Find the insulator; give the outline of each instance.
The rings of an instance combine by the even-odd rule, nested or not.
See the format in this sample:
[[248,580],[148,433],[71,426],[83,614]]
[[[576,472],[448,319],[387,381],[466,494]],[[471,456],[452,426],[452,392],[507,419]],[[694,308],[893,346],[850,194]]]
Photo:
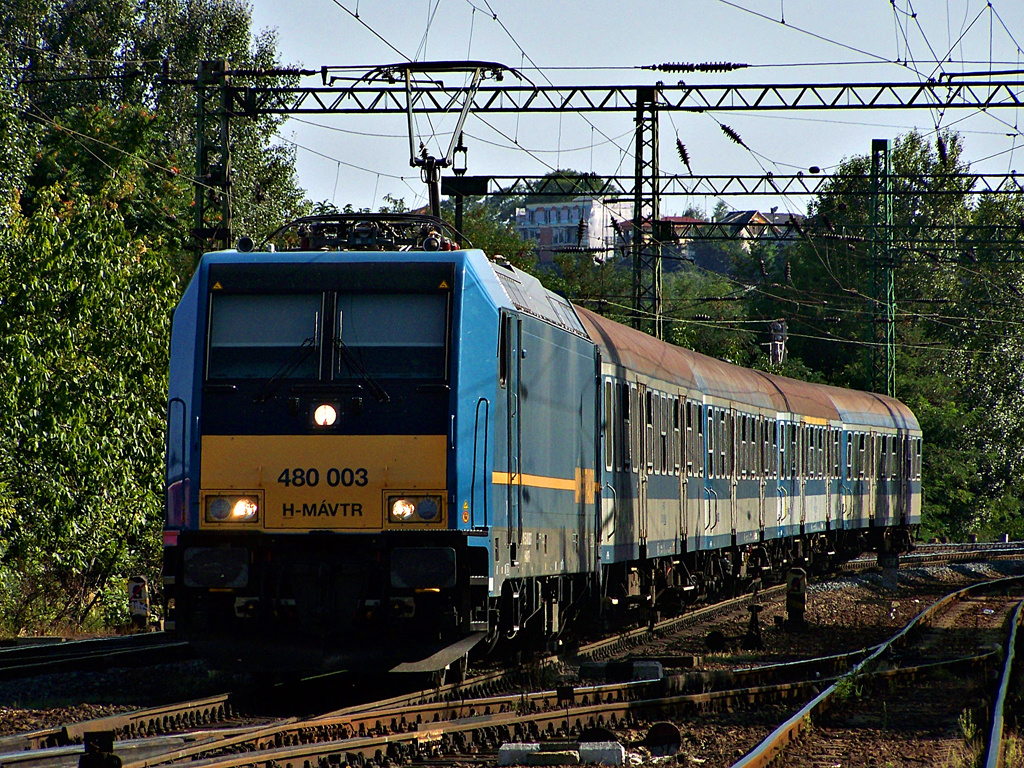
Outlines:
[[739,69],[747,68],[750,65],[743,63],[719,62],[700,63],[696,67],[697,71],[706,72],[724,72],[733,71]]
[[785,267],[785,278],[787,283],[792,283],[792,266],[791,262],[787,261]]
[[812,166],[808,169],[811,174],[815,174],[816,175],[820,173],[821,171],[820,167],[816,166]]
[[676,73],[681,72],[692,72],[696,71],[696,65],[691,63],[669,62],[650,66],[644,68],[664,72]]
[[941,165],[946,165],[948,158],[947,148],[946,143],[941,135],[937,135],[936,140],[936,144],[939,160]]
[[581,216],[577,226],[577,246],[582,245],[583,240],[585,232],[586,225],[584,220]]
[[760,261],[760,267],[761,273],[763,277],[768,277],[768,272],[765,260],[762,258]]
[[746,148],[747,147],[737,132],[729,126],[724,124],[720,124],[721,130],[735,143]]
[[699,314],[695,314],[693,319],[699,321],[711,321],[712,319],[710,315],[701,313]]
[[669,62],[656,65],[643,67],[645,69],[652,69],[657,71],[673,73],[706,72],[726,72],[738,69],[747,68],[749,64],[723,62],[690,63],[676,62]]
[[687,170],[691,172],[688,153],[685,146],[677,136],[676,141],[677,149],[680,159],[687,168]]

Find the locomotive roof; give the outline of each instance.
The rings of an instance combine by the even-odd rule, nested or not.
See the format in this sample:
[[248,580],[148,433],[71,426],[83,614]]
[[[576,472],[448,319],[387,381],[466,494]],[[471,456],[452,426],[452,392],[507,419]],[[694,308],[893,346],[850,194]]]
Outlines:
[[511,264],[490,262],[498,282],[511,304],[520,311],[532,315],[583,338],[589,338],[587,333],[573,309],[573,305],[568,300],[544,287],[536,277],[515,268]]
[[610,320],[577,305],[576,310],[592,340],[600,346],[605,360],[688,389],[695,389],[711,397],[729,400],[780,413],[796,413],[808,417],[851,425],[872,426],[918,430],[918,422],[908,407],[899,401],[882,395],[805,382],[735,365],[661,341],[649,335]]

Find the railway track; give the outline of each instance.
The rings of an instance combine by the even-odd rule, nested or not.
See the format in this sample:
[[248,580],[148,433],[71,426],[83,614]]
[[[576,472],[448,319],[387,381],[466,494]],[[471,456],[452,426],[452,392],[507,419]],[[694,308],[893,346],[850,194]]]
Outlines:
[[[503,742],[534,737],[567,738],[591,727],[640,728],[645,724],[677,716],[747,706],[783,706],[812,699],[823,686],[864,659],[868,651],[712,676],[694,673],[670,676],[661,681],[574,687],[571,691],[529,691],[541,668],[567,663],[566,657],[544,659],[526,675],[497,671],[472,676],[463,683],[429,689],[341,710],[302,721],[282,720],[243,727],[217,727],[231,720],[233,699],[230,695],[135,712],[62,728],[0,739],[0,766],[26,765],[23,754],[36,750],[32,765],[61,764],[81,752],[72,748],[88,730],[112,730],[118,734],[117,752],[124,755],[125,768],[140,768],[182,760],[224,768],[252,764],[257,753],[262,764],[298,767],[318,761],[399,761],[415,755],[424,758],[458,752],[489,753]],[[755,597],[749,595],[697,610],[618,637],[581,646],[572,659],[597,658],[679,628],[700,624],[723,612],[743,610]],[[1021,556],[1021,548],[1002,547],[970,552],[946,550],[926,553],[930,562],[955,562],[965,559]],[[153,742],[152,736],[198,728],[204,731]],[[781,598],[783,587],[762,591],[755,599]],[[875,566],[873,561],[849,564],[855,571]],[[138,745],[132,743],[144,734],[151,737]],[[37,751],[47,746],[50,759]]]
[[[893,759],[898,764],[975,764],[983,752],[991,751],[981,739],[986,724],[981,720],[994,704],[987,699],[989,673],[998,666],[999,650],[980,653],[980,646],[1006,646],[1005,624],[1017,625],[1024,582],[1021,576],[967,587],[936,602],[849,672],[801,708],[737,763],[735,768],[757,768],[775,763],[784,755],[785,765],[797,767],[840,763],[845,766],[871,765]],[[1013,589],[1017,595],[985,595],[986,590]],[[966,649],[973,648],[975,655],[962,656]]]
[[19,679],[45,673],[91,671],[120,667],[141,666],[178,661],[196,657],[188,643],[171,637],[161,632],[134,635],[0,648],[0,681]]

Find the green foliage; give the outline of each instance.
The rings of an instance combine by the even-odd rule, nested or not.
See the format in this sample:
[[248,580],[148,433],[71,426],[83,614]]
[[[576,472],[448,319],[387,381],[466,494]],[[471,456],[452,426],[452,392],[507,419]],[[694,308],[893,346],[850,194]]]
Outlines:
[[125,590],[120,578],[141,572],[155,577],[161,516],[162,424],[169,316],[177,286],[166,257],[130,233],[114,199],[93,197],[55,186],[37,192],[31,214],[16,213],[4,226],[0,244],[0,283],[8,287],[0,311],[0,357],[9,363],[0,369],[0,452],[9,494],[6,513],[0,518],[0,570],[8,603],[2,617],[8,631],[16,631],[29,624],[57,627],[80,624],[108,589]]
[[746,316],[746,309],[741,300],[746,290],[721,275],[700,269],[685,267],[678,271],[665,275],[663,283],[664,301],[663,311],[666,318],[666,341],[741,365],[748,365],[754,357],[753,339],[751,333],[737,329]]
[[531,271],[536,265],[533,242],[525,241],[516,234],[511,223],[501,219],[492,207],[482,202],[474,202],[466,206],[463,217],[463,233],[474,247],[481,249],[490,256],[501,255],[518,268]]
[[[250,37],[250,9],[241,0],[158,0],[154,2],[15,0],[0,5],[7,46],[0,47],[0,142],[6,159],[0,166],[0,447],[0,633],[72,628],[94,621],[121,622],[126,606],[124,576],[159,576],[164,424],[169,316],[182,280],[191,272],[195,149],[195,92],[186,80],[195,76],[200,61],[226,58],[235,70],[279,65],[272,33]],[[233,198],[236,230],[257,236],[307,209],[294,176],[294,150],[272,144],[280,116],[232,122]],[[160,76],[165,61],[172,79]]]
[[[63,4],[48,0],[19,0],[5,15],[5,30],[22,44],[14,49],[22,73],[17,83],[26,103],[24,114],[36,124],[56,133],[74,129],[74,113],[85,108],[142,109],[160,116],[162,139],[155,158],[187,179],[195,177],[196,118],[195,90],[187,81],[195,76],[201,61],[227,59],[231,70],[280,67],[275,34],[264,31],[251,38],[251,9],[243,0],[158,0],[141,4],[130,0],[89,0]],[[271,142],[284,118],[275,114],[249,119],[235,119],[231,125],[233,227],[236,232],[258,238],[308,210],[308,205],[295,177],[295,149]],[[96,137],[71,134],[66,139],[80,142],[79,155],[83,168],[104,164],[122,136],[114,135],[112,144],[99,144]],[[180,211],[179,238],[192,226],[191,213]],[[233,76],[233,85],[247,85],[252,78]],[[67,77],[68,72],[88,73],[88,78]],[[171,79],[161,77],[165,62]],[[63,166],[51,170],[67,171],[73,166]],[[282,78],[280,85],[293,84]]]
[[606,316],[628,324],[631,316],[631,275],[617,260],[595,261],[592,255],[588,253],[558,252],[554,254],[552,264],[537,274],[547,287],[567,297],[571,301]]

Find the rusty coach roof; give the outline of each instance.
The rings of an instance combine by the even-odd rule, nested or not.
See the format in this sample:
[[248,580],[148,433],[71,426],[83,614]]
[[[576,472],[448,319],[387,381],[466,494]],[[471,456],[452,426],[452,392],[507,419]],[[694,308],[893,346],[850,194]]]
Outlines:
[[859,425],[894,427],[918,430],[918,422],[909,408],[897,400],[880,395],[807,382],[741,367],[661,341],[644,333],[612,321],[584,308],[574,306],[591,340],[600,346],[605,361],[690,389],[696,389],[712,397],[722,398],[782,413],[795,413],[824,420]]

